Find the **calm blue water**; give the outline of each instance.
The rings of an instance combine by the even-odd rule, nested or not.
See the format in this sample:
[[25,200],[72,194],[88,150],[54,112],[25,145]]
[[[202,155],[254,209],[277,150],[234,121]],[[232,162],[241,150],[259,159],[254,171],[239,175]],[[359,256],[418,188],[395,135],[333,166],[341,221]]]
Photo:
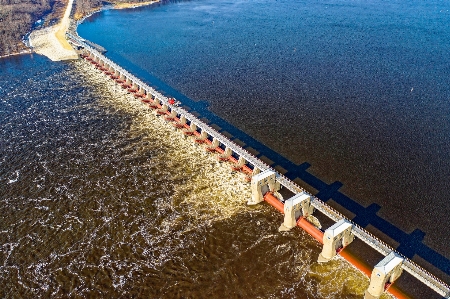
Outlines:
[[[338,190],[365,207],[374,203],[381,207],[377,214],[407,234],[419,229],[419,240],[450,259],[450,236],[440,234],[441,223],[446,223],[450,209],[448,194],[450,187],[450,89],[449,85],[450,61],[450,1],[295,1],[204,1],[180,2],[131,10],[107,11],[97,14],[79,27],[80,35],[108,48],[108,56],[169,94],[178,96],[178,92],[190,99],[207,104],[211,111],[296,164],[310,163],[309,172],[327,183],[338,180],[344,185]],[[315,187],[302,184],[316,194]],[[337,198],[328,201],[333,205]],[[352,218],[356,213],[346,213]]]

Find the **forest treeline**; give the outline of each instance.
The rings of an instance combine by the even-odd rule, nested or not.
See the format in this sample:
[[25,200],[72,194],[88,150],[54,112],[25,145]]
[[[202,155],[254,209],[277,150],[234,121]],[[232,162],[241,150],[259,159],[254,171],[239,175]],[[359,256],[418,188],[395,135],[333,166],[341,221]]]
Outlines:
[[[63,16],[65,8],[67,4],[68,0],[0,0],[0,56],[17,53],[27,48],[22,41],[23,37],[30,32],[34,24],[39,20],[43,20],[43,25],[51,25]],[[80,17],[100,7],[105,4],[111,3],[142,2],[146,0],[134,0],[130,1],[116,0],[106,2],[99,0],[75,0],[74,15]]]
[[55,4],[55,0],[0,0],[0,55],[5,55],[18,52],[26,48],[22,42],[22,38],[31,28],[34,23],[39,20],[42,16],[51,12]]
[[[102,5],[107,4],[103,1],[99,0],[75,0],[75,14],[76,18],[78,18],[89,13],[90,12],[101,7]],[[113,2],[117,2],[119,1],[115,1]]]

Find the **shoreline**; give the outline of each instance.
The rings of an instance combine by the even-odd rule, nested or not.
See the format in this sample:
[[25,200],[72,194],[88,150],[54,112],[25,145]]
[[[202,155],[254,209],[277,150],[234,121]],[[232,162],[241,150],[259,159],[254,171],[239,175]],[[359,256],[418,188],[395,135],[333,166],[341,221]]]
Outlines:
[[69,0],[63,17],[58,24],[31,32],[28,40],[30,45],[36,53],[43,55],[54,61],[78,59],[78,55],[66,39],[65,35],[69,28],[71,21],[70,17],[72,10],[74,0]]
[[32,50],[34,49],[29,48],[27,49],[20,51],[22,52],[17,52],[4,55],[0,55],[0,59],[5,58],[16,56],[27,54],[31,54],[36,53]]
[[113,5],[113,9],[122,9],[135,8],[155,4],[160,2],[160,0],[154,0],[154,1],[136,2],[118,3]]
[[[98,7],[87,13],[79,16],[75,15],[72,19],[76,22],[76,26],[77,26],[84,22],[84,20],[95,14],[104,10],[117,9],[117,10],[126,9],[130,9],[135,8],[152,5],[158,3],[162,0],[152,0],[154,1],[137,2],[115,3],[113,3],[99,7]],[[78,28],[75,28],[75,32],[76,30]]]
[[[31,38],[32,34],[36,35],[37,34],[42,35],[38,43],[53,43],[53,47],[55,42],[50,39],[48,35],[54,35],[56,39],[64,50],[73,51],[69,46],[64,36],[65,32],[69,31],[70,24],[70,20],[74,20],[76,25],[75,28],[75,33],[77,33],[77,26],[84,22],[85,19],[103,10],[116,9],[120,10],[123,9],[129,9],[152,5],[160,2],[160,0],[152,0],[154,1],[137,2],[113,3],[96,8],[84,15],[81,15],[78,19],[76,16],[70,19],[70,12],[66,17],[66,13],[58,24],[36,30],[32,30],[31,32],[27,33],[28,37],[27,41],[28,43],[27,48],[20,51],[4,55],[0,55],[0,59],[10,57],[26,54],[32,54],[34,53],[46,56],[52,60],[50,57],[36,50],[32,43]],[[69,24],[63,24],[64,18],[69,19]],[[69,59],[78,59],[68,54]],[[47,34],[47,38],[43,36]]]

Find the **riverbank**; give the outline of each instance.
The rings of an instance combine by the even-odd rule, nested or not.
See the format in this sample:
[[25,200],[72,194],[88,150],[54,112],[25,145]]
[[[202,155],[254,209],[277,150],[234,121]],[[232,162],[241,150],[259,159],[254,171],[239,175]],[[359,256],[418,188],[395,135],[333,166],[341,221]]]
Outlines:
[[26,48],[28,49],[24,49],[18,52],[16,52],[4,55],[0,55],[0,59],[3,58],[4,58],[20,55],[26,54],[30,54],[33,53],[32,49]]
[[69,28],[70,22],[70,17],[74,0],[69,0],[62,20],[56,25],[35,31],[30,34],[29,41],[30,45],[36,53],[43,55],[54,61],[78,59],[78,55],[65,38],[65,34]]
[[120,9],[135,8],[143,6],[145,6],[153,4],[160,2],[160,0],[156,0],[154,1],[136,2],[121,3],[117,3],[113,5],[113,8],[116,9]]
[[[55,4],[53,10],[42,20],[44,24],[44,28],[32,31],[28,39],[29,45],[20,42],[20,40],[7,42],[5,38],[0,39],[5,43],[4,47],[8,48],[18,48],[11,52],[0,49],[0,59],[3,58],[35,52],[46,56],[54,61],[70,59],[76,59],[75,53],[65,39],[65,33],[69,27],[71,14],[78,24],[91,15],[103,9],[126,9],[140,7],[154,4],[160,2],[158,1],[130,2],[125,3],[112,1],[99,7],[98,6],[90,8],[84,13],[79,12],[73,1],[67,1],[67,5],[62,1]],[[60,17],[61,20],[57,25],[49,26],[46,25],[57,22]],[[35,18],[44,18],[43,14],[41,16]],[[23,33],[25,40],[27,34]],[[64,4],[66,9],[61,9]],[[68,9],[70,4],[70,10]],[[31,46],[31,48],[26,47]],[[1,54],[6,52],[6,54]]]
[[73,17],[75,21],[79,24],[85,20],[83,19],[85,19],[98,12],[105,9],[124,9],[135,8],[155,4],[160,2],[160,0],[154,0],[154,1],[132,2],[119,2],[109,1],[110,5],[105,5],[93,7],[89,10],[83,13],[78,11],[75,12]]
[[[30,45],[36,53],[43,55],[54,61],[78,59],[78,55],[67,41],[65,35],[69,28],[71,19],[70,17],[74,0],[69,0],[64,16],[59,24],[54,26],[35,31],[30,34],[29,41]],[[148,1],[144,2],[113,3],[112,9],[123,9],[132,8],[149,5],[159,2],[160,1]],[[86,15],[79,14],[80,19],[77,23],[81,22],[87,17],[99,11],[96,7],[93,11],[89,11]]]
[[[27,45],[24,42],[28,33],[32,30],[32,28],[45,23],[44,18],[50,20],[59,12],[60,5],[64,0],[58,0],[51,2],[51,0],[44,0],[37,3],[30,4],[30,2],[25,0],[17,0],[12,3],[7,1],[2,3],[0,6],[0,29],[0,57],[6,57],[21,54],[28,49]],[[62,12],[59,18],[64,14]],[[55,12],[53,15],[53,9]]]

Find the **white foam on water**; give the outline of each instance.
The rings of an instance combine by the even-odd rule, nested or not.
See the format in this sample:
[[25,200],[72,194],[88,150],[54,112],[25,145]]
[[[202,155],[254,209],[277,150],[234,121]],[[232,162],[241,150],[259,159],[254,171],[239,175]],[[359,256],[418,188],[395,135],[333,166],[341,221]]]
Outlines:
[[[147,265],[154,268],[161,267],[172,259],[173,252],[188,247],[187,243],[183,240],[175,242],[169,236],[195,231],[202,227],[209,227],[215,221],[223,220],[248,211],[245,203],[251,195],[249,184],[244,181],[244,175],[232,172],[227,164],[218,162],[214,156],[206,152],[201,146],[194,144],[190,138],[185,136],[160,117],[155,116],[141,101],[136,99],[91,66],[82,62],[76,65],[91,83],[105,96],[99,103],[133,115],[129,130],[131,136],[138,136],[149,142],[164,144],[164,157],[169,168],[180,170],[170,178],[174,181],[186,181],[181,184],[175,184],[174,193],[168,198],[157,198],[158,214],[163,218],[156,229],[159,235],[150,234],[145,224],[130,237],[135,238],[142,237],[149,247],[143,250],[144,255],[153,256],[152,248],[157,248],[158,255],[148,260]],[[309,249],[295,253],[296,263],[293,267],[298,275],[297,282],[281,291],[282,294],[290,294],[299,288],[306,288],[313,298],[341,298],[343,292],[356,295],[363,294],[368,285],[368,280],[348,264],[339,260],[324,265],[308,264],[304,262],[311,259]],[[257,247],[262,243],[278,236],[269,233],[259,237],[255,243],[237,253],[236,259]],[[280,245],[275,247],[275,253],[280,255],[287,254],[292,249],[286,245]],[[193,216],[188,225],[174,228],[174,224],[183,222],[185,213]],[[123,284],[116,282],[114,288],[120,288]],[[278,261],[280,267],[288,261]],[[144,149],[132,148],[137,152]],[[321,281],[317,285],[314,281]]]
[[[220,163],[214,156],[206,152],[203,147],[195,144],[191,138],[187,138],[170,124],[165,122],[162,117],[157,117],[138,99],[129,94],[107,77],[94,68],[82,62],[77,64],[80,70],[101,93],[106,95],[103,100],[105,105],[109,105],[126,112],[133,114],[133,121],[130,128],[130,133],[140,136],[146,134],[151,137],[152,141],[171,145],[165,147],[166,151],[163,156],[171,158],[166,162],[171,166],[176,167],[185,166],[171,179],[175,180],[183,179],[184,173],[191,180],[185,184],[177,186],[171,202],[160,202],[161,208],[166,204],[171,205],[175,200],[180,204],[187,204],[206,213],[199,213],[200,221],[213,218],[218,219],[229,217],[236,213],[240,213],[247,199],[251,196],[249,184],[244,181],[244,175],[232,172],[228,165]],[[197,172],[193,177],[192,172]]]
[[8,179],[8,182],[6,183],[11,184],[17,182],[20,176],[20,172],[19,171],[15,171],[15,178]]
[[[144,105],[91,66],[81,62],[72,63],[88,86],[83,87],[81,98],[94,98],[68,107],[62,105],[58,113],[40,116],[39,105],[27,111],[30,117],[37,113],[39,119],[34,126],[63,128],[72,122],[64,114],[75,115],[78,122],[85,122],[90,128],[81,134],[75,131],[65,130],[37,144],[36,164],[31,181],[40,186],[28,199],[1,200],[3,205],[14,208],[14,219],[9,219],[10,226],[1,234],[6,243],[16,244],[7,256],[6,247],[0,247],[0,253],[8,259],[0,269],[1,276],[14,283],[14,293],[53,297],[70,296],[88,297],[101,287],[104,294],[131,297],[128,292],[135,287],[148,287],[138,282],[154,275],[156,285],[161,276],[168,288],[158,285],[162,292],[171,288],[183,290],[182,284],[194,287],[207,277],[213,277],[212,282],[227,276],[233,282],[233,275],[240,275],[237,266],[208,269],[210,258],[220,265],[253,263],[248,257],[269,250],[267,258],[258,257],[254,264],[267,264],[267,274],[279,280],[287,268],[296,278],[292,283],[282,280],[278,286],[267,290],[267,298],[277,298],[281,293],[293,298],[298,290],[306,287],[308,298],[339,298],[344,284],[338,279],[326,279],[346,269],[333,266],[316,269],[310,262],[317,244],[303,232],[296,231],[280,235],[276,230],[283,217],[279,214],[279,223],[269,225],[271,209],[264,205],[249,207],[245,204],[251,193],[243,174],[232,172],[228,163],[219,163],[216,158],[149,110]],[[229,230],[220,235],[220,230],[230,223],[237,229],[248,225],[251,235],[246,229],[235,233]],[[325,284],[324,289],[317,293],[317,284]],[[20,169],[24,181],[27,174],[26,169]],[[237,234],[244,237],[229,242]],[[111,127],[102,125],[113,119]],[[73,99],[57,98],[62,103]],[[15,238],[16,231],[21,237]],[[351,290],[346,293],[358,293]],[[249,283],[260,283],[256,280]]]

